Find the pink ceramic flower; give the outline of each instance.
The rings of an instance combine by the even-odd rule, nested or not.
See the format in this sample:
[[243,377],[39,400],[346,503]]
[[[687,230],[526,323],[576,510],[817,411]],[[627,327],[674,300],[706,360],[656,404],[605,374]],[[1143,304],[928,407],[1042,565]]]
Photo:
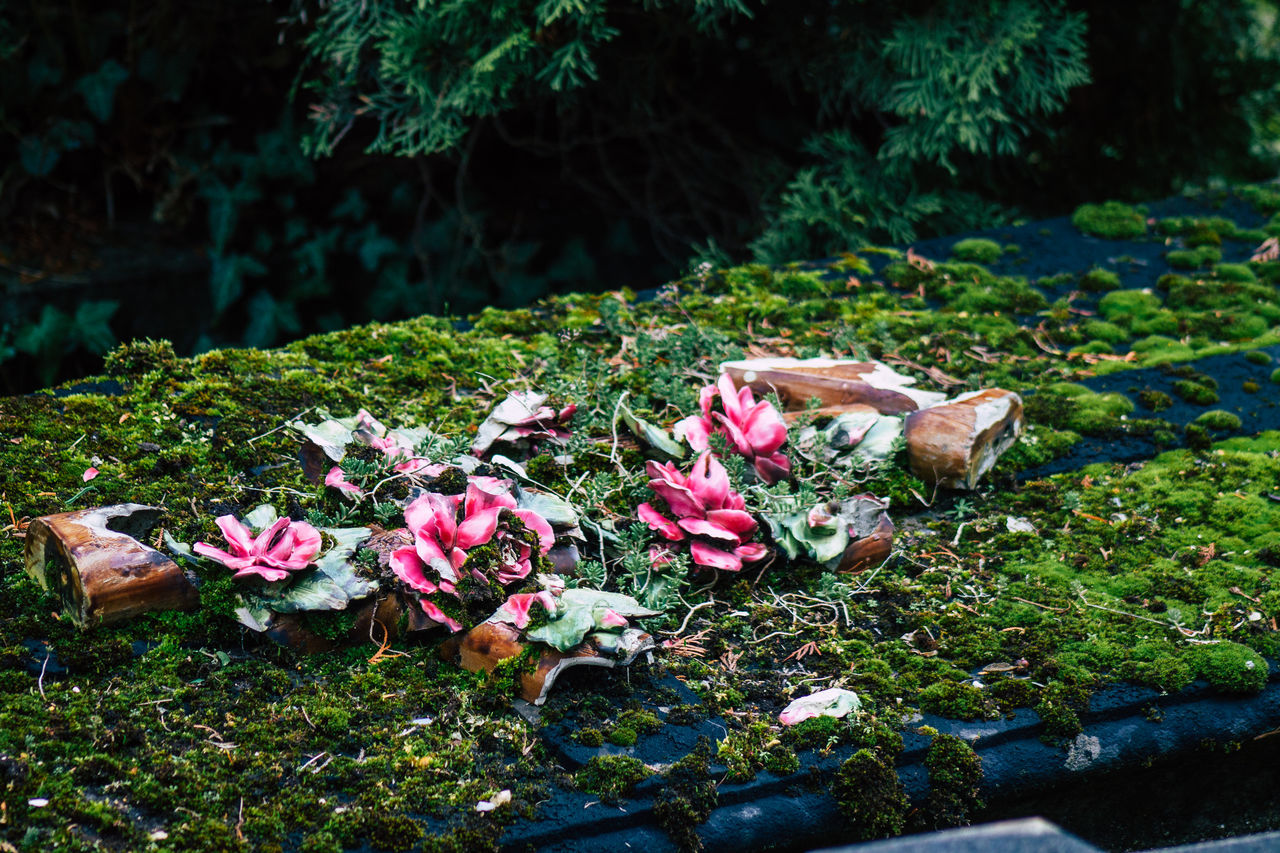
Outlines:
[[346,479],[345,474],[340,466],[334,466],[328,473],[324,481],[326,486],[338,489],[343,492],[353,494],[358,498],[363,495],[363,491],[357,486]]
[[534,593],[525,593],[511,595],[489,620],[506,622],[520,629],[526,628],[530,620],[530,611],[534,603],[540,603],[549,614],[554,615],[557,611],[558,606],[555,597],[550,591],[544,590]]
[[288,578],[291,572],[303,569],[312,563],[321,546],[321,534],[307,522],[295,522],[286,517],[279,519],[255,538],[250,530],[232,515],[224,515],[215,520],[228,542],[230,553],[201,542],[194,543],[193,549],[196,553],[216,561],[236,571],[235,579],[257,576],[267,581],[279,581]]
[[[756,402],[750,388],[736,389],[730,376],[722,373],[716,385],[705,386],[700,393],[701,414],[687,417],[677,422],[672,429],[676,438],[687,442],[696,451],[707,450],[712,433],[723,434],[733,449],[751,462],[762,481],[771,485],[790,473],[790,461],[778,449],[787,441],[787,427],[775,407],[766,400]],[[718,396],[723,411],[712,410],[712,403]]]
[[[462,580],[469,549],[491,542],[497,543],[498,565],[492,569],[496,582],[505,586],[528,576],[532,569],[533,544],[510,528],[511,519],[517,519],[537,535],[539,551],[545,554],[554,543],[554,534],[548,522],[534,511],[517,507],[507,481],[491,477],[469,477],[465,496],[427,493],[416,500],[405,509],[406,523],[414,538],[414,546],[395,550],[390,557],[390,565],[394,573],[410,588],[427,595],[441,592],[457,596],[456,585]],[[462,627],[457,621],[445,616],[438,606],[421,597],[421,605],[429,617],[457,631]],[[469,571],[476,580],[486,584],[490,580],[478,566]]]
[[757,527],[755,519],[747,512],[741,495],[732,490],[724,467],[707,451],[703,451],[687,478],[671,463],[661,465],[653,461],[647,463],[651,489],[664,500],[676,520],[666,517],[647,502],[638,507],[638,517],[660,535],[671,542],[688,540],[693,562],[704,567],[732,571],[740,570],[744,562],[755,562],[766,557],[767,549],[763,544],[750,541]]

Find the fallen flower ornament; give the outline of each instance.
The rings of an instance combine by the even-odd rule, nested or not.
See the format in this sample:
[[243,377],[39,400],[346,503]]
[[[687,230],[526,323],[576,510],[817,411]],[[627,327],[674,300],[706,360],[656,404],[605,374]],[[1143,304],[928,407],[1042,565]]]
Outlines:
[[[443,593],[459,598],[458,585],[470,579],[486,586],[492,581],[504,587],[527,577],[533,568],[533,548],[546,555],[554,543],[555,535],[548,521],[535,511],[518,507],[508,481],[492,477],[471,476],[464,496],[427,493],[412,502],[405,510],[405,519],[415,545],[392,552],[389,562],[391,569],[406,586],[419,593],[420,606],[430,618],[457,632],[464,627],[459,621],[445,614],[439,605],[424,596]],[[493,542],[497,562],[487,565],[469,562],[469,550]],[[520,522],[521,531],[512,524],[513,520]],[[526,615],[530,602],[523,606]]]
[[[651,489],[665,501],[676,521],[666,517],[649,503],[640,504],[638,518],[670,542],[688,541],[693,563],[708,568],[731,571],[741,570],[744,562],[757,562],[768,554],[765,544],[750,541],[757,528],[756,519],[746,511],[743,497],[732,489],[724,466],[708,451],[704,451],[686,478],[673,463],[659,464],[653,461],[647,463]],[[658,551],[654,563],[666,558]]]
[[[690,416],[679,421],[673,427],[675,438],[686,441],[695,451],[708,450],[711,434],[724,435],[731,448],[750,461],[761,481],[772,485],[790,474],[790,460],[778,450],[787,441],[787,427],[777,409],[767,400],[756,401],[750,387],[736,388],[729,374],[722,374],[716,384],[704,387],[700,394],[701,414]],[[713,403],[718,397],[722,410],[713,410]]]
[[495,443],[535,445],[543,441],[562,446],[570,435],[568,425],[577,409],[576,404],[570,404],[559,409],[546,405],[547,395],[530,391],[510,393],[507,398],[497,405],[478,429],[471,451],[475,456],[483,458]]
[[321,534],[307,522],[295,522],[286,517],[277,519],[255,537],[250,528],[229,514],[215,519],[231,550],[225,551],[203,542],[196,542],[193,547],[195,553],[220,563],[236,572],[234,579],[258,577],[268,582],[284,581],[294,572],[307,568],[313,561],[321,546]]
[[779,715],[779,721],[784,725],[792,726],[807,719],[823,716],[841,718],[852,712],[857,712],[861,706],[860,698],[852,691],[840,688],[829,688],[792,701]]

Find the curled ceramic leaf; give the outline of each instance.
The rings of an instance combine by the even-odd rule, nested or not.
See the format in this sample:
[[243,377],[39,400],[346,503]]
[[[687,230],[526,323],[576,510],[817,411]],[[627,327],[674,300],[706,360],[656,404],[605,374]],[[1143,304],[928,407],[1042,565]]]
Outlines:
[[512,392],[492,410],[479,427],[472,445],[472,453],[478,457],[484,457],[495,443],[541,443],[563,444],[569,436],[568,424],[576,411],[576,404],[571,404],[558,410],[546,405],[548,395],[532,391]]
[[891,458],[897,448],[897,442],[903,431],[902,417],[881,414],[868,406],[858,406],[849,411],[838,413],[823,427],[807,427],[799,432],[795,442],[800,451],[813,454],[821,436],[821,461],[831,464],[846,466],[852,463],[855,458],[864,463],[882,463]]
[[619,624],[616,617],[637,618],[656,616],[662,612],[646,608],[630,596],[590,589],[566,589],[559,596],[557,613],[551,620],[526,635],[528,640],[545,643],[561,652],[567,652],[576,647],[592,632],[613,632],[619,629],[627,630],[626,624]]
[[671,433],[636,416],[625,403],[619,403],[619,414],[635,436],[643,445],[657,452],[664,461],[682,459],[686,454],[686,446],[672,437]]
[[855,692],[841,688],[830,688],[792,701],[779,715],[779,721],[785,725],[794,725],[806,719],[822,716],[840,718],[860,709],[861,703]]
[[859,571],[887,557],[892,541],[893,526],[887,514],[888,499],[869,495],[860,495],[843,500],[817,504],[804,510],[788,514],[768,513],[764,515],[776,542],[790,559],[805,557],[837,571]]
[[351,561],[360,544],[370,537],[370,529],[362,527],[350,528],[326,528],[321,531],[334,541],[334,545],[317,559],[315,570],[286,587],[276,596],[266,599],[266,607],[278,613],[345,610],[351,602],[371,595],[379,589],[377,582],[360,576]]
[[518,508],[531,511],[547,521],[558,536],[569,536],[580,539],[585,538],[580,526],[580,517],[576,509],[567,501],[551,493],[516,486],[514,490]]

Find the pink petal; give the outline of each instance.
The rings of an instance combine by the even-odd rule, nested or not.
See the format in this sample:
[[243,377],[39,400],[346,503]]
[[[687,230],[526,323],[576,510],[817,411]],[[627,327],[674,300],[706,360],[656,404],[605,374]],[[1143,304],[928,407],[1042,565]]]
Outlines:
[[82,477],[83,482],[87,482],[95,478],[99,474],[99,470],[91,466],[84,471]]
[[193,552],[213,560],[233,569],[242,569],[255,564],[256,560],[251,557],[233,555],[202,542],[196,542],[193,546]]
[[714,538],[728,541],[736,544],[740,541],[739,537],[729,530],[705,519],[695,518],[680,518],[677,523],[682,529],[694,535],[708,536]]
[[515,497],[511,494],[509,481],[487,476],[474,476],[469,478],[464,507],[464,516],[468,517],[477,512],[498,508],[514,508],[516,504]]
[[770,485],[787,478],[790,473],[790,460],[781,453],[776,453],[769,457],[759,456],[754,461],[754,467],[757,474],[765,484]]
[[701,451],[707,449],[712,428],[711,420],[696,415],[687,417],[676,422],[673,427],[673,435],[679,441],[685,441],[694,451]]
[[336,488],[343,492],[355,494],[360,497],[363,493],[359,487],[345,479],[345,475],[340,466],[334,466],[328,473],[324,482],[326,486]]
[[573,417],[577,410],[577,406],[574,402],[561,409],[557,415],[557,419],[561,424],[565,423]]
[[739,509],[720,509],[708,511],[707,519],[717,525],[732,532],[739,537],[749,536],[757,528],[757,522],[751,514]]
[[464,550],[490,541],[495,533],[502,507],[494,507],[469,514],[457,528],[456,546]]
[[719,570],[738,571],[742,569],[742,558],[734,554],[708,545],[696,540],[691,543],[690,549],[693,562],[699,565]]
[[743,432],[755,455],[769,455],[778,450],[787,438],[787,428],[781,417],[771,403],[763,401],[750,410],[742,425]]
[[[721,463],[707,451],[700,456],[692,469],[689,480],[693,493],[702,505],[710,509],[723,508],[731,490],[727,472]],[[681,513],[681,515],[693,515],[693,513]]]
[[720,427],[720,432],[725,435],[738,453],[747,456],[752,456],[752,448],[739,424],[731,419],[726,415],[717,412],[712,414]]
[[647,465],[647,470],[654,478],[649,481],[650,488],[666,501],[671,510],[675,515],[683,517],[691,516],[700,517],[705,514],[705,507],[687,483],[686,478],[669,462],[665,467],[651,461]]
[[611,609],[607,609],[604,614],[599,620],[602,627],[613,628],[626,628],[629,624],[627,619],[623,617]]
[[530,529],[538,535],[540,552],[546,554],[554,544],[555,540],[554,532],[548,521],[535,511],[528,509],[518,508],[511,511]]
[[262,556],[276,543],[278,538],[289,526],[292,521],[286,516],[277,519],[273,524],[259,533],[252,543],[250,553],[255,556]]
[[768,547],[761,543],[746,543],[734,549],[734,555],[738,557],[744,562],[756,562],[765,558],[768,554]]
[[243,569],[237,572],[233,575],[233,579],[242,579],[257,576],[269,582],[274,582],[284,580],[289,577],[290,573],[286,570],[255,565]]
[[240,556],[246,556],[251,552],[253,539],[251,531],[231,514],[218,517],[215,522],[222,532],[233,552]]
[[529,611],[535,602],[540,603],[549,613],[554,614],[557,608],[557,604],[553,596],[545,590],[537,593],[512,594],[492,618],[509,623],[520,629],[526,628],[530,620]]
[[389,565],[395,575],[409,587],[424,593],[433,593],[437,591],[437,585],[427,578],[425,572],[427,567],[413,548],[401,548],[392,552],[389,559]]
[[532,566],[527,556],[510,565],[501,566],[497,574],[497,580],[501,585],[506,586],[511,584],[518,580],[526,578],[532,570]]
[[651,530],[655,531],[667,539],[673,541],[684,539],[684,535],[675,523],[656,511],[648,502],[640,505],[637,510],[638,518],[647,524]]
[[322,538],[320,532],[307,522],[294,522],[292,528],[295,538],[295,547],[293,558],[302,560],[306,563],[310,563],[319,551],[322,543]]
[[457,632],[462,630],[462,625],[455,620],[449,617],[437,606],[424,598],[421,598],[419,602],[425,614],[431,619],[448,627],[451,632]]
[[451,545],[456,535],[456,515],[459,498],[455,496],[447,496],[436,493],[427,493],[414,501],[405,509],[406,524],[416,536],[437,539],[442,543]]
[[[724,412],[732,422],[741,422],[744,414],[742,401],[731,377],[727,373],[721,374],[716,384]],[[744,388],[749,396],[749,389]]]

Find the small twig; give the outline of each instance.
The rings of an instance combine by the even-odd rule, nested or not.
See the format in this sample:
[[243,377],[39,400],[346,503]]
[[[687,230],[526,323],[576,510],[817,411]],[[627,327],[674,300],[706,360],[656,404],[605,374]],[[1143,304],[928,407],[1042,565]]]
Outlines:
[[692,607],[686,615],[679,628],[673,632],[663,632],[669,636],[677,636],[681,634],[687,626],[690,619],[695,612],[705,607],[711,606],[715,604],[714,598]]
[[1010,596],[1010,599],[1050,611],[1060,613],[1065,613],[1070,611],[1070,607],[1060,608],[1056,608],[1029,600],[1016,596]]
[[46,698],[43,688],[43,680],[49,660],[51,656],[51,652],[47,651],[38,680],[38,687],[42,700]]

